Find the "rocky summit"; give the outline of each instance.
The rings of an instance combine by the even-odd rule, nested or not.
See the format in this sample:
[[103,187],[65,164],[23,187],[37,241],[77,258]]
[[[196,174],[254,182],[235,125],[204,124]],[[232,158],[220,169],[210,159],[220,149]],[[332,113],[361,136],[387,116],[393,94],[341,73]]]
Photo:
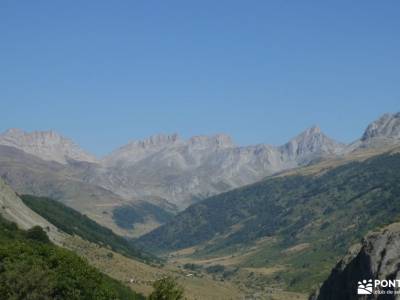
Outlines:
[[104,188],[126,199],[146,199],[151,198],[164,199],[181,209],[196,201],[234,188],[253,183],[275,173],[305,165],[328,158],[344,156],[359,149],[379,147],[398,144],[400,139],[400,113],[386,114],[369,125],[360,139],[348,145],[337,142],[324,134],[318,126],[312,126],[283,145],[277,146],[262,144],[247,146],[237,146],[229,136],[224,134],[209,136],[195,136],[185,140],[177,134],[163,135],[155,135],[140,141],[133,141],[117,149],[101,159],[97,159],[83,150],[70,140],[52,131],[26,133],[18,129],[11,129],[0,135],[0,145],[13,147],[46,161],[54,161],[67,166],[68,172],[72,171],[72,177],[77,180]]
[[280,171],[306,164],[318,158],[335,155],[343,150],[343,145],[332,140],[322,133],[318,127],[312,127],[299,135],[284,145],[279,147],[263,144],[253,146],[237,147],[229,136],[222,134],[211,136],[197,136],[185,140],[176,135],[159,135],[151,137],[143,141],[132,142],[118,149],[103,159],[100,163],[102,167],[92,169],[91,175],[86,177],[92,182],[96,182],[108,189],[124,197],[132,197],[157,196],[165,199],[181,207],[185,207],[197,199],[202,198],[257,181],[264,177]]
[[377,138],[396,139],[400,139],[400,112],[395,114],[385,114],[377,120],[371,123],[367,128],[361,139],[363,141],[371,140],[372,139]]
[[51,161],[55,161],[64,164],[69,160],[85,161],[90,162],[95,162],[96,158],[83,150],[76,144],[72,141],[60,135],[54,131],[36,131],[29,133],[22,131],[23,130],[13,128],[8,130],[0,135],[0,145],[11,146],[38,157],[44,160]]

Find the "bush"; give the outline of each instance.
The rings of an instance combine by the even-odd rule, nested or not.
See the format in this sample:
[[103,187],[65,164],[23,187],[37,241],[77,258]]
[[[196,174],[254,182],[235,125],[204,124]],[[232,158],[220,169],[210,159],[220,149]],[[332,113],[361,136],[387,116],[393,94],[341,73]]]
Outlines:
[[150,294],[149,299],[150,300],[178,300],[183,299],[183,297],[184,289],[177,283],[175,279],[169,276],[156,281],[153,285],[154,291]]
[[50,242],[49,238],[47,234],[43,229],[43,228],[39,226],[35,226],[26,231],[26,237],[29,239],[38,241],[44,243],[48,243]]

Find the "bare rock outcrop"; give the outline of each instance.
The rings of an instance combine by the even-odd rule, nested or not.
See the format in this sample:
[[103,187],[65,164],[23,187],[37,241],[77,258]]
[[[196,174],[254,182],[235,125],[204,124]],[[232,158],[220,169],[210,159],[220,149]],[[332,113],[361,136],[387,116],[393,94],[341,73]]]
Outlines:
[[362,241],[360,245],[356,245],[351,248],[348,253],[335,267],[328,278],[314,295],[311,296],[310,300],[338,300],[373,299],[400,299],[400,295],[390,294],[377,294],[373,293],[369,295],[357,295],[358,283],[369,279],[389,280],[400,279],[400,223],[394,223],[378,231],[368,234]]
[[56,227],[39,215],[26,206],[23,202],[9,186],[0,178],[0,214],[5,218],[17,224],[19,228],[26,230],[32,227],[37,225],[42,227],[47,233],[49,237],[54,243],[59,244],[65,239],[66,235],[58,230]]

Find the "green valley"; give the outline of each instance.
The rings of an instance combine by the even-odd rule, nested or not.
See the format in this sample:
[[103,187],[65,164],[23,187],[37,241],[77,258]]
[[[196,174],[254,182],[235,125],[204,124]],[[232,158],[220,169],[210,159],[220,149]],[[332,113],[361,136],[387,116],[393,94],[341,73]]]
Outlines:
[[[400,153],[387,153],[361,161],[352,162],[311,175],[293,175],[268,178],[258,183],[212,197],[190,207],[166,224],[139,239],[141,244],[158,252],[175,257],[177,262],[199,262],[206,265],[222,264],[234,271],[227,275],[228,279],[246,281],[260,285],[279,286],[292,291],[309,292],[328,275],[331,268],[348,247],[370,230],[398,220],[400,215]],[[180,249],[192,249],[185,255],[179,256]],[[240,270],[247,270],[249,278],[243,279]]]

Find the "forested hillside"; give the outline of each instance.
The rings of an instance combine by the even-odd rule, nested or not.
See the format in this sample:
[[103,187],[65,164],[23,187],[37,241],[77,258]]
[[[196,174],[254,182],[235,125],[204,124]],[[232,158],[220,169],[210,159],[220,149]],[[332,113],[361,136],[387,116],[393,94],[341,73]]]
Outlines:
[[[297,175],[267,179],[258,183],[213,197],[190,207],[163,226],[142,237],[139,241],[147,247],[155,247],[156,251],[166,252],[193,246],[197,246],[195,256],[215,256],[237,253],[241,248],[255,246],[258,250],[242,260],[239,265],[243,267],[262,267],[285,266],[285,270],[275,281],[283,282],[295,290],[306,290],[326,276],[331,266],[339,256],[343,254],[349,245],[360,238],[369,230],[400,219],[400,154],[386,154],[371,158],[362,162],[353,162],[314,176],[303,176]],[[255,242],[266,238],[270,240],[261,244]]]
[[140,295],[135,293],[117,281],[101,273],[89,265],[86,261],[75,254],[50,243],[44,230],[39,227],[35,227],[27,231],[23,231],[17,228],[16,224],[6,221],[0,214],[0,294],[2,299],[30,299],[34,300],[61,299],[71,300],[76,299],[102,299],[106,300],[113,299],[145,299]]
[[133,245],[124,238],[113,233],[113,231],[98,224],[86,216],[69,207],[68,207],[61,203],[51,199],[43,197],[38,197],[30,195],[22,195],[21,198],[26,205],[60,229],[65,232],[72,235],[78,235],[84,239],[101,245],[110,247],[113,250],[127,256],[147,262],[158,261],[155,257],[141,250]]

